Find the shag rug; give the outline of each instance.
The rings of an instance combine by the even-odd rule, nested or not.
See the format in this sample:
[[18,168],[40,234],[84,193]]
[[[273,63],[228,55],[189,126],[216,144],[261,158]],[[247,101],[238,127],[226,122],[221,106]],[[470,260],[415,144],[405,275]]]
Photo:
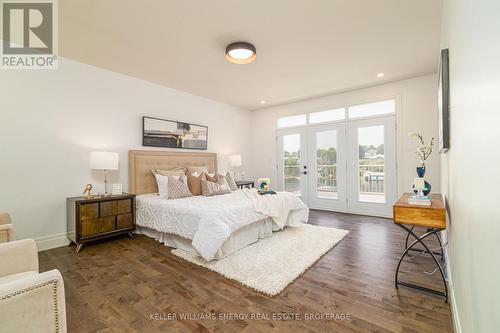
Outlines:
[[222,259],[208,262],[198,255],[178,249],[171,250],[173,254],[197,265],[207,268],[264,294],[274,296],[280,292],[309,268],[322,256],[331,249],[349,233],[345,230],[305,224],[299,227],[289,227],[282,231],[276,232],[270,237],[262,239]]

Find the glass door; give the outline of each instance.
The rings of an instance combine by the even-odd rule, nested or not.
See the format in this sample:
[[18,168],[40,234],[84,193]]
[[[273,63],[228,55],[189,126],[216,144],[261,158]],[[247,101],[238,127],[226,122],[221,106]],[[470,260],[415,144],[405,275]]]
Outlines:
[[293,129],[280,130],[277,132],[278,148],[278,187],[282,190],[294,193],[302,199],[304,203],[308,204],[308,175],[307,152],[307,128],[297,128]]
[[348,121],[348,144],[349,150],[348,167],[349,171],[348,182],[349,193],[348,198],[348,207],[350,211],[357,213],[390,216],[392,211],[392,205],[396,198],[396,155],[395,132],[395,116],[390,116]]
[[345,123],[340,123],[309,127],[308,129],[309,191],[309,204],[311,208],[315,208],[329,210],[346,210],[346,163],[345,140]]

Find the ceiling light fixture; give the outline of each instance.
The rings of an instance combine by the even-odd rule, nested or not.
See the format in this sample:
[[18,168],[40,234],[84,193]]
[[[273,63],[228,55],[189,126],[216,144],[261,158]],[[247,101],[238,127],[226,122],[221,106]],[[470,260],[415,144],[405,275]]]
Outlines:
[[256,48],[252,44],[245,42],[236,42],[228,45],[226,48],[225,58],[230,62],[236,64],[248,64],[256,60]]
[[383,73],[378,73],[377,76],[379,78],[384,77],[385,74]]
[[261,104],[265,104],[267,102],[265,100],[261,100],[260,102]]

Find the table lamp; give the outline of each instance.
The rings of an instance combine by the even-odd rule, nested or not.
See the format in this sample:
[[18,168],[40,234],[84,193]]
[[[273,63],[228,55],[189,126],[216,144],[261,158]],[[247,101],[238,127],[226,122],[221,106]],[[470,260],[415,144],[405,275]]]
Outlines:
[[104,170],[104,196],[108,196],[110,195],[107,191],[107,170],[118,170],[119,164],[119,154],[114,152],[91,152],[90,157],[90,169],[95,170]]
[[230,155],[228,159],[229,163],[230,166],[233,167],[233,171],[234,178],[236,181],[236,173],[234,170],[237,167],[241,167],[242,165],[242,160],[241,155]]

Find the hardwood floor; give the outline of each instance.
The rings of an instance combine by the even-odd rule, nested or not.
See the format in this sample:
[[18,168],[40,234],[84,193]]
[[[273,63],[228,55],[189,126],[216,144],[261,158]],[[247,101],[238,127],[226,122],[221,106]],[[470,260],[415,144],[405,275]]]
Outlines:
[[[394,289],[394,272],[404,245],[404,233],[388,219],[311,210],[309,223],[350,230],[350,234],[281,293],[272,298],[253,291],[215,273],[189,263],[171,254],[170,249],[147,237],[137,235],[135,239],[121,238],[85,247],[79,255],[73,253],[74,247],[64,247],[40,252],[41,271],[58,268],[64,277],[67,305],[68,332],[304,332],[452,332],[450,308],[442,298],[402,287]],[[440,286],[438,272],[430,276],[422,272],[435,270],[426,254],[403,263],[401,278],[433,287]],[[243,317],[259,314],[270,316],[274,313],[298,314],[302,320],[272,320]],[[310,313],[344,315],[344,320],[303,320]],[[243,318],[220,320],[199,318],[203,313],[211,317],[237,315]],[[181,318],[181,315],[192,315],[191,319]]]

